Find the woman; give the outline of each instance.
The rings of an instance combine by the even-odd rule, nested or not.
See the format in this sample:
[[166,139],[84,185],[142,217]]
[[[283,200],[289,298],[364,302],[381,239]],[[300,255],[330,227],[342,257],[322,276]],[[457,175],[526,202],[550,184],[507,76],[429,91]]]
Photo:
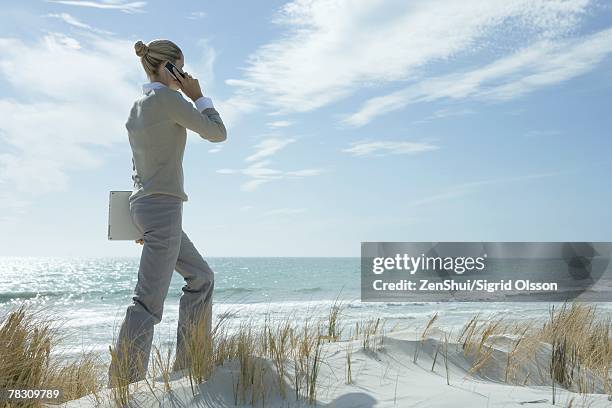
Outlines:
[[[161,321],[164,302],[174,269],[183,276],[185,283],[180,301],[174,371],[185,368],[188,363],[185,351],[185,328],[203,318],[207,333],[210,334],[212,298],[214,282],[213,272],[182,228],[182,205],[189,199],[183,189],[182,159],[186,142],[186,129],[192,130],[208,141],[221,142],[226,139],[226,129],[210,98],[203,96],[198,80],[182,70],[184,63],[184,55],[178,46],[169,40],[155,40],[146,45],[141,41],[135,42],[135,50],[150,81],[143,85],[143,94],[133,104],[126,125],[132,152],[134,190],[130,196],[130,213],[135,224],[143,233],[143,239],[135,242],[143,245],[136,287],[115,344],[115,353],[108,371],[109,385],[113,384],[113,378],[120,373],[117,361],[121,361],[128,370],[128,383],[145,379],[155,326]],[[164,67],[168,61],[175,65],[172,73]],[[179,89],[195,103],[196,108],[180,94]]]

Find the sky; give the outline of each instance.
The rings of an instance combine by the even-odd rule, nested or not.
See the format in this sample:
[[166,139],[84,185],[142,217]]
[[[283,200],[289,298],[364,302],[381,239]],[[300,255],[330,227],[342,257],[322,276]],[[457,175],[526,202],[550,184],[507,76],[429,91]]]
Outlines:
[[224,143],[210,143],[189,130],[183,165],[187,198],[183,208],[183,229],[204,256],[359,256],[361,241],[612,241],[611,151],[612,53],[612,4],[602,0],[465,0],[261,1],[255,2],[88,0],[31,0],[0,3],[0,256],[139,256],[142,247],[131,241],[107,241],[109,190],[132,190],[131,152],[124,123],[147,78],[132,45],[164,37],[178,43],[185,55],[185,70],[195,76],[221,115],[229,135]]

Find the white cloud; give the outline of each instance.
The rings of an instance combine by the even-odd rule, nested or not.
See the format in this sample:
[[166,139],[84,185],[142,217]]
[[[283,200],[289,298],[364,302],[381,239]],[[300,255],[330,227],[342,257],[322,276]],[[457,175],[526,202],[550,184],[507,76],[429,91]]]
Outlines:
[[436,111],[432,114],[425,117],[421,119],[414,121],[414,123],[424,123],[434,121],[451,117],[463,116],[468,115],[475,113],[475,111],[471,109],[463,108],[455,109],[448,108],[442,109]]
[[190,19],[200,19],[206,17],[207,13],[204,11],[194,11],[190,13],[188,17]]
[[147,2],[143,1],[130,2],[121,0],[111,0],[91,1],[69,0],[47,0],[47,2],[55,3],[59,4],[77,6],[101,9],[105,9],[118,10],[127,13],[143,12],[143,8],[146,6]]
[[246,95],[242,92],[240,92],[235,95],[227,99],[213,101],[214,105],[220,113],[229,132],[232,127],[236,125],[243,116],[256,110],[259,106],[258,100],[252,97],[253,96]]
[[499,178],[495,179],[482,180],[458,184],[438,193],[432,195],[419,198],[411,202],[406,203],[406,207],[415,207],[449,200],[464,196],[479,191],[482,187],[486,186],[520,182],[542,179],[572,173],[572,171],[563,170],[565,171],[548,172]]
[[409,104],[447,99],[455,100],[466,98],[472,98],[497,101],[511,99],[547,85],[555,84],[568,80],[591,70],[612,52],[612,28],[578,39],[571,39],[560,41],[543,40],[522,49],[509,56],[501,58],[483,67],[460,73],[456,73],[430,78],[383,96],[378,96],[370,99],[356,112],[346,117],[343,122],[353,126],[365,125],[380,115],[403,108]]
[[21,222],[19,215],[26,213],[28,207],[33,203],[23,200],[21,196],[10,191],[3,191],[3,182],[0,178],[0,223],[4,228],[13,227],[17,227]]
[[[209,39],[201,39],[197,41],[198,54],[195,59],[197,67],[197,72],[200,85],[205,95],[212,96],[211,90],[214,86],[214,65],[216,61],[217,53],[214,47],[210,43]],[[186,65],[185,70],[189,71],[191,69],[190,64],[190,59],[189,55],[186,59]]]
[[61,19],[68,24],[72,25],[79,28],[90,29],[92,27],[78,20],[69,14],[67,13],[52,13],[45,16],[50,17],[52,17]]
[[295,139],[285,138],[287,139],[274,138],[270,138],[262,141],[255,146],[256,152],[245,159],[248,162],[260,160],[266,157],[271,156],[275,154],[280,150],[292,143],[295,142]]
[[[558,38],[574,29],[591,2],[587,0],[553,1],[541,0],[474,0],[406,1],[366,0],[357,2],[348,0],[297,0],[283,6],[276,15],[275,22],[286,28],[286,32],[278,39],[263,45],[248,59],[243,78],[226,80],[227,84],[236,87],[241,95],[248,94],[271,105],[278,113],[303,112],[316,109],[355,93],[359,88],[373,88],[393,82],[415,80],[432,64],[444,66],[444,62],[495,45],[495,50],[513,48],[520,42]],[[506,93],[511,94],[514,90],[508,89]]]
[[554,130],[551,129],[547,130],[531,130],[525,133],[524,136],[527,137],[532,137],[549,136],[553,136],[560,135],[562,132],[558,130]]
[[439,149],[439,147],[431,144],[415,142],[395,141],[362,141],[353,143],[351,147],[341,151],[357,156],[383,156],[393,154],[415,154]]
[[255,152],[245,158],[245,162],[254,162],[243,169],[218,169],[216,173],[223,174],[241,174],[250,178],[240,186],[243,191],[253,191],[260,186],[273,180],[290,179],[297,179],[315,176],[322,174],[324,170],[320,168],[309,168],[297,170],[285,170],[275,169],[270,167],[270,160],[261,160],[269,158],[291,143],[295,142],[295,139],[289,138],[268,138],[254,145]]
[[99,29],[91,26],[77,19],[71,15],[67,13],[53,13],[45,15],[48,17],[57,18],[62,20],[66,23],[70,25],[75,27],[92,31],[101,34],[112,34],[111,32]]
[[282,120],[280,121],[275,121],[267,123],[268,126],[272,128],[282,128],[287,127],[292,125],[293,123],[292,121]]
[[260,186],[275,180],[290,179],[300,179],[306,177],[316,176],[321,174],[325,171],[320,168],[313,168],[290,171],[275,169],[268,167],[271,163],[268,161],[261,161],[252,164],[242,169],[221,169],[217,170],[217,173],[222,174],[240,174],[251,178],[240,186],[243,191],[254,191]]
[[[32,43],[12,38],[0,38],[0,76],[7,85],[0,96],[0,138],[0,181],[5,191],[19,198],[18,202],[27,202],[29,197],[69,188],[70,171],[87,171],[102,165],[99,147],[108,147],[115,143],[126,144],[124,124],[132,102],[139,92],[138,83],[143,74],[134,54],[132,42],[114,39],[90,38],[86,46],[74,38],[55,33],[51,33]],[[105,78],[101,82],[91,78]],[[8,206],[4,200],[0,205]]]
[[[5,210],[1,213],[8,218],[11,218],[6,214],[9,212],[20,213],[18,214],[24,213],[26,208],[30,203],[24,200],[18,195],[12,192],[2,190],[0,193],[0,209]],[[2,184],[4,180],[0,180],[0,187]]]

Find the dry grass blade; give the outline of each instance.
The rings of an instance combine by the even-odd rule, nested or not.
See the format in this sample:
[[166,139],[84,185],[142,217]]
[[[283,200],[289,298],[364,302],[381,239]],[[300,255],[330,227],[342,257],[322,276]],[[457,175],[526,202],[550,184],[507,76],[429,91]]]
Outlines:
[[[62,324],[52,312],[45,309],[35,310],[24,303],[7,313],[0,322],[0,389],[37,389],[53,387],[62,390],[61,398],[53,402],[60,403],[96,392],[101,388],[100,379],[101,375],[100,368],[95,355],[90,352],[85,352],[75,359],[67,359],[55,358],[61,346],[67,331],[62,331]],[[34,405],[39,405],[41,401],[37,400]]]
[[343,303],[339,301],[339,293],[331,306],[328,316],[328,325],[327,338],[331,341],[338,341],[341,337],[342,333],[342,329],[340,323],[340,318],[341,312],[343,308]]
[[192,395],[196,395],[195,385],[202,383],[209,378],[212,374],[215,362],[213,348],[213,343],[212,334],[210,330],[211,324],[211,317],[210,313],[204,312],[189,323],[186,330],[185,343],[185,347],[187,360],[186,364]]
[[419,342],[415,345],[415,351],[413,361],[416,364],[421,347],[422,349],[422,344],[425,339],[426,339],[428,332],[431,328],[437,319],[438,317],[438,313],[436,312],[429,320],[426,326],[421,334]]

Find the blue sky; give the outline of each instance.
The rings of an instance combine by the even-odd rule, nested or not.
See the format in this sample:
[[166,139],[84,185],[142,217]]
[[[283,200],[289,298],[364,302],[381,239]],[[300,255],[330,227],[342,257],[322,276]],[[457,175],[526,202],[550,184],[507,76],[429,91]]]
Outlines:
[[139,256],[141,246],[126,241],[109,243],[106,238],[108,190],[131,190],[131,153],[124,126],[131,105],[147,79],[132,46],[135,41],[169,37],[186,53],[186,70],[195,75],[226,123],[229,138],[222,144],[211,144],[190,131],[184,160],[185,188],[190,200],[184,204],[183,228],[205,256],[359,256],[360,241],[610,241],[612,221],[610,111],[612,92],[612,5],[596,0],[380,1],[211,2],[207,1],[48,1],[3,2],[0,20],[0,255],[83,256]]

